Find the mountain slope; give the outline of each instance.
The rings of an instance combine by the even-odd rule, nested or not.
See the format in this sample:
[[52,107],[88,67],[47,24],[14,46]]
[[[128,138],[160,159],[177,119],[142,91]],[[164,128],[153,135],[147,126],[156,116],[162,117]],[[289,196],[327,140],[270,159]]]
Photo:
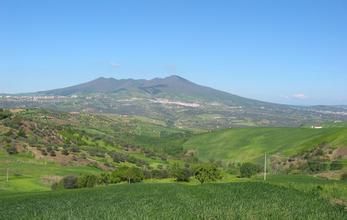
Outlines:
[[0,107],[13,108],[17,107],[26,108],[32,108],[36,107],[54,109],[70,112],[86,112],[144,116],[165,121],[171,126],[182,128],[205,130],[234,127],[265,126],[298,126],[302,124],[319,124],[325,122],[332,122],[336,120],[347,120],[347,110],[343,107],[331,107],[327,106],[311,107],[303,107],[283,105],[264,102],[241,97],[211,88],[199,85],[177,76],[172,76],[164,78],[157,78],[150,80],[143,80],[125,79],[119,80],[112,78],[101,78],[82,84],[65,88],[39,92],[20,96],[0,96]]

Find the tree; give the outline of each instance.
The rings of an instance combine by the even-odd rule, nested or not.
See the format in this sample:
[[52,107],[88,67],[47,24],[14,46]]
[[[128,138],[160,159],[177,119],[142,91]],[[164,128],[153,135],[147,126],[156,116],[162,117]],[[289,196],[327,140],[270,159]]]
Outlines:
[[189,182],[190,178],[192,175],[192,173],[189,167],[183,167],[181,166],[177,163],[176,163],[171,166],[170,171],[171,176],[175,178],[177,182]]
[[247,162],[248,163],[243,163],[240,168],[240,174],[242,178],[245,177],[249,178],[254,175],[258,173],[259,171],[260,173],[260,167],[255,164]]
[[141,182],[143,180],[144,176],[143,171],[140,169],[136,167],[125,167],[125,166],[119,168],[112,173],[112,177],[115,179],[119,178],[122,181],[126,181],[130,184],[131,183]]
[[216,181],[217,180],[222,178],[221,174],[219,170],[216,165],[212,164],[200,164],[196,169],[195,174],[195,178],[202,184],[208,182]]

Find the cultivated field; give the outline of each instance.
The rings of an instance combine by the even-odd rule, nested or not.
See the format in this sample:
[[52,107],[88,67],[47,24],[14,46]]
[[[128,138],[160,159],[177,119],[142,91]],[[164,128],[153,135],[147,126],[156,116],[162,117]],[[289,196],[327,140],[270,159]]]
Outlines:
[[4,196],[0,199],[0,219],[119,219],[191,219],[195,218],[206,219],[324,219],[345,219],[346,215],[341,208],[335,206],[311,193],[305,193],[291,189],[260,183],[232,183],[228,184],[210,184],[194,186],[175,184],[145,184],[123,185],[71,191],[63,191],[40,193],[17,194]]

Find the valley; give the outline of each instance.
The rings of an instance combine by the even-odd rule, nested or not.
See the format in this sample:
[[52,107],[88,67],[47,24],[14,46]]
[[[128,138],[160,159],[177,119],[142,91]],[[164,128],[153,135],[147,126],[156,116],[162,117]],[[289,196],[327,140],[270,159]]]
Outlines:
[[[313,106],[309,107],[280,105],[247,99],[197,85],[177,76],[173,76],[162,79],[146,80],[119,80],[102,78],[73,87],[29,94],[0,96],[0,129],[0,200],[3,204],[0,217],[11,215],[15,220],[25,211],[25,219],[75,218],[76,214],[96,218],[111,219],[117,212],[117,218],[137,218],[141,215],[150,218],[162,218],[173,219],[177,212],[183,213],[182,219],[198,216],[202,218],[238,218],[243,215],[247,219],[257,216],[270,219],[274,216],[305,216],[309,219],[325,216],[343,219],[347,205],[347,141],[346,108],[342,106]],[[209,208],[199,214],[198,210],[208,204],[209,192],[214,195]],[[252,208],[271,201],[272,205],[261,211]],[[98,211],[91,213],[85,211],[85,205],[92,205]],[[299,213],[295,212],[302,203],[311,204]],[[264,158],[266,154],[266,181],[264,181]],[[230,200],[233,196],[232,205],[219,205]],[[168,200],[158,198],[166,191]],[[267,192],[267,198],[255,199],[262,196],[263,190]],[[87,201],[84,205],[69,205],[72,200],[76,204]],[[13,213],[16,207],[23,207],[19,212]],[[100,202],[100,193],[107,202]],[[120,211],[130,207],[131,212]],[[37,208],[42,203],[46,204],[44,208]],[[287,208],[279,207],[284,202]],[[158,210],[158,203],[164,211]],[[72,209],[74,214],[66,211]],[[182,211],[188,204],[189,208]]]

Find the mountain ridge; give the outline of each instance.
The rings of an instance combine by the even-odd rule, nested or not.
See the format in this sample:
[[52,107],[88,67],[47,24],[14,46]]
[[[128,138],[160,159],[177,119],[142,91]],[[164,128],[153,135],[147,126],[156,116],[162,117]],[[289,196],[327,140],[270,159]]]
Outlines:
[[54,109],[69,112],[85,112],[140,116],[156,119],[165,120],[168,126],[183,128],[210,130],[233,127],[282,126],[299,126],[305,124],[319,124],[325,122],[332,122],[336,120],[347,120],[347,110],[343,107],[320,106],[314,107],[306,107],[278,104],[246,98],[205,86],[199,85],[177,75],[173,75],[163,78],[155,78],[150,80],[142,79],[120,79],[100,77],[91,81],[73,86],[27,94],[18,97],[0,98],[0,107],[13,108],[43,108]]

